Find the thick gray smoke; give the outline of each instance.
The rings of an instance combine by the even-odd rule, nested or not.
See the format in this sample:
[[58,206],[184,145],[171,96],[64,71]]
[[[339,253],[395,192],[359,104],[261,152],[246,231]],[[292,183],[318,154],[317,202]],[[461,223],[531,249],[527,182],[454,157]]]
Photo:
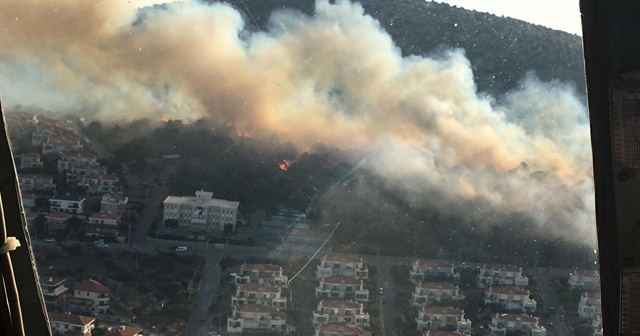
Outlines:
[[593,241],[594,211],[588,126],[585,108],[570,87],[559,83],[541,83],[532,74],[522,80],[522,89],[509,93],[500,105],[476,91],[469,62],[460,49],[436,57],[403,57],[389,36],[359,5],[344,1],[318,0],[313,18],[289,11],[273,14],[266,32],[248,32],[240,13],[228,5],[179,2],[138,11],[140,4],[133,1],[79,1],[9,0],[0,2],[0,88],[7,107],[13,104],[62,112],[82,108],[90,115],[105,119],[162,118],[194,119],[205,116],[232,123],[238,130],[255,134],[275,132],[302,147],[317,142],[368,152],[367,166],[391,183],[405,187],[410,194],[433,190],[452,196],[443,200],[423,200],[446,205],[459,199],[480,199],[494,211],[527,213],[548,233],[575,241]]

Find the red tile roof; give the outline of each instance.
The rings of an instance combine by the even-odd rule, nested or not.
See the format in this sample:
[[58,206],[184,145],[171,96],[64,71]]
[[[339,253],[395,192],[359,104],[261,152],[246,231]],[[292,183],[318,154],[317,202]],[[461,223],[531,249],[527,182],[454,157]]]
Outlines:
[[339,276],[332,276],[328,277],[322,278],[321,282],[325,283],[336,284],[340,284],[357,285],[362,284],[362,280],[357,280],[359,279],[354,278]]
[[360,327],[350,324],[325,324],[317,326],[317,330],[318,330],[322,333],[334,333],[344,335],[359,335],[366,336],[371,334]]
[[100,212],[98,213],[93,213],[88,217],[91,219],[101,219],[118,220],[122,217],[120,216],[122,215],[105,212]]
[[142,328],[137,327],[133,326],[118,326],[120,327],[115,327],[105,333],[104,336],[134,336],[138,334],[142,331]]
[[505,264],[485,264],[482,268],[486,270],[497,271],[518,272],[522,270],[521,267]]
[[517,321],[526,322],[534,322],[538,321],[538,318],[536,317],[531,316],[523,314],[519,314],[507,313],[505,314],[497,314],[493,317],[498,321],[502,321],[519,322]]
[[498,294],[519,295],[527,295],[530,293],[526,290],[520,289],[515,287],[497,286],[496,287],[492,287],[488,289],[487,288],[487,292]]
[[323,260],[327,261],[336,262],[362,262],[362,258],[357,257],[349,255],[328,254],[323,257]]
[[455,267],[453,263],[449,261],[440,260],[436,260],[418,259],[420,260],[416,260],[415,265],[416,263],[418,267],[433,267],[444,268],[448,268]]
[[62,219],[66,219],[70,217],[70,214],[62,212],[53,212],[51,213],[50,213],[46,216],[47,218]]
[[46,180],[52,179],[52,176],[43,174],[21,174],[20,173],[19,178],[30,179],[38,179],[42,180],[43,179],[48,179]]
[[118,180],[118,177],[114,175],[107,174],[105,175],[100,175],[92,174],[90,175],[85,175],[85,179],[102,180],[110,180],[115,181],[113,180]]
[[81,326],[85,326],[90,324],[94,322],[96,318],[66,313],[49,312],[48,314],[50,322],[51,321],[65,323]]
[[588,299],[601,300],[601,292],[583,292],[581,296],[586,298]]
[[281,270],[282,268],[281,266],[270,264],[244,264],[241,266],[241,270],[248,271],[264,271],[277,272]]
[[428,330],[423,333],[423,335],[428,336],[467,336],[470,335],[459,331],[455,331],[435,330]]
[[449,283],[433,282],[419,282],[416,286],[420,288],[427,289],[437,289],[450,290],[454,290],[459,289],[458,286]]
[[363,306],[359,303],[354,301],[348,300],[321,300],[318,304],[319,306],[331,308],[360,308]]
[[262,285],[249,283],[245,283],[240,285],[239,285],[237,289],[241,291],[256,292],[267,292],[274,293],[279,292],[281,291],[279,287],[266,285]]
[[107,287],[92,279],[88,279],[90,280],[83,281],[75,284],[74,289],[74,290],[78,290],[91,292],[102,293],[109,293],[109,289]]
[[421,310],[424,314],[439,315],[460,315],[464,314],[464,311],[453,307],[445,307],[429,306],[425,306],[427,307],[422,307]]

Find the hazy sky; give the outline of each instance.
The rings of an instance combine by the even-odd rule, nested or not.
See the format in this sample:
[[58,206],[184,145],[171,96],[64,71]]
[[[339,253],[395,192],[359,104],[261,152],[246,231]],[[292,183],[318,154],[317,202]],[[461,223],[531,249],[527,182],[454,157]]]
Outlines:
[[518,19],[575,34],[581,35],[581,24],[578,0],[472,0],[437,0],[437,2],[443,2],[469,9],[501,15]]

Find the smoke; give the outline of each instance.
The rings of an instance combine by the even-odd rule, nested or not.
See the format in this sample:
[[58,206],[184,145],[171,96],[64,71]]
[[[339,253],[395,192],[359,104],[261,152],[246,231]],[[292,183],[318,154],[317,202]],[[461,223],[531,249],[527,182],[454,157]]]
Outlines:
[[15,105],[61,111],[83,109],[87,115],[110,120],[168,116],[179,119],[196,119],[204,116],[233,124],[238,130],[255,135],[276,133],[302,147],[319,142],[367,153],[366,165],[391,184],[405,187],[408,196],[431,190],[451,196],[443,199],[423,201],[449,206],[460,200],[478,200],[477,214],[494,211],[527,213],[547,233],[573,241],[592,242],[595,226],[588,125],[585,108],[570,86],[560,83],[542,83],[531,74],[499,104],[476,90],[470,65],[462,50],[454,50],[430,57],[403,57],[389,36],[359,5],[344,1],[317,0],[314,17],[290,11],[275,12],[262,32],[250,32],[240,13],[228,5],[179,2],[139,9],[140,2],[118,1],[94,2],[80,1],[10,0],[0,3],[0,86],[6,106]]

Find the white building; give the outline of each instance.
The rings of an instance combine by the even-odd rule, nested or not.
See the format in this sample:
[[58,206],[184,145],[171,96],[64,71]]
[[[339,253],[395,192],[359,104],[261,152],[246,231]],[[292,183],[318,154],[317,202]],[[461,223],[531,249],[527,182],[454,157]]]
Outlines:
[[50,327],[54,335],[65,335],[69,334],[76,335],[90,335],[95,326],[95,318],[91,317],[66,313],[50,312],[48,314]]
[[227,319],[227,332],[234,333],[243,333],[245,330],[278,332],[283,332],[287,330],[286,323],[286,314],[270,306],[264,305],[257,305],[247,304],[235,306],[231,315]]
[[69,135],[53,135],[48,137],[46,142],[42,146],[42,154],[55,154],[62,153],[68,151],[80,151],[83,149],[83,145],[78,137]]
[[328,254],[323,256],[320,263],[317,267],[316,274],[317,279],[333,276],[337,276],[354,277],[358,279],[368,279],[368,269],[364,264],[363,259],[355,256],[332,254]]
[[70,301],[69,308],[72,311],[90,314],[93,315],[104,314],[108,311],[109,307],[110,292],[108,288],[94,280],[91,279],[74,284],[73,297]]
[[453,307],[442,307],[431,306],[427,307],[422,307],[418,312],[418,317],[416,318],[417,330],[437,330],[444,329],[455,330],[468,333],[471,333],[471,321],[464,317],[464,311]]
[[315,336],[371,336],[370,332],[366,331],[362,328],[352,324],[323,324],[315,326]]
[[74,164],[73,164],[71,164],[70,170],[67,170],[66,176],[66,180],[68,184],[76,184],[80,182],[83,176],[88,175],[107,175],[107,168],[103,166],[99,165]]
[[119,230],[121,216],[118,214],[102,212],[97,213],[92,213],[88,218],[88,223],[85,227],[85,233],[87,236],[100,237],[117,237]]
[[458,301],[464,299],[464,295],[461,294],[458,286],[449,283],[431,282],[418,282],[415,287],[414,291],[412,294],[412,301],[415,306],[424,306],[433,304],[435,302],[442,302],[443,300]]
[[59,195],[50,199],[50,212],[60,212],[72,214],[79,214],[84,212],[84,206],[85,198],[81,198],[76,196],[64,195]]
[[489,326],[491,333],[496,335],[505,336],[507,333],[520,332],[520,335],[531,336],[546,336],[546,329],[538,324],[538,319],[539,318],[523,314],[494,314],[491,323]]
[[268,305],[278,309],[286,309],[287,298],[282,296],[282,292],[280,287],[247,283],[245,284],[240,284],[236,289],[236,293],[231,298],[231,304],[232,306],[248,304]]
[[511,286],[524,287],[528,285],[529,279],[525,276],[522,275],[522,268],[517,266],[500,264],[485,264],[480,269],[477,279],[477,286],[480,288],[485,288],[493,285],[504,286]]
[[216,199],[212,198],[213,192],[197,191],[195,197],[190,197],[168,196],[164,202],[164,213],[163,222],[166,226],[168,220],[176,220],[178,227],[185,227],[207,229],[217,230],[222,231],[228,224],[235,230],[236,219],[239,202]]
[[368,302],[369,298],[369,290],[364,288],[363,281],[355,278],[340,276],[333,276],[320,279],[319,285],[315,290],[317,298],[328,299],[349,299],[361,302]]
[[101,205],[100,212],[107,212],[121,215],[125,213],[127,202],[128,204],[128,197],[122,194],[110,193],[106,193],[108,194],[103,195],[101,201]]
[[602,314],[601,301],[601,292],[585,292],[582,293],[578,307],[578,314],[581,318],[585,319],[589,319],[593,318]]
[[41,169],[43,165],[43,163],[39,154],[35,153],[26,153],[21,155],[20,169]]
[[53,181],[53,177],[49,175],[39,174],[19,174],[18,178],[19,180],[20,189],[22,192],[35,191],[51,192],[55,192],[56,187]]
[[600,279],[599,272],[595,270],[574,269],[570,272],[570,276],[568,282],[570,289],[596,290],[600,290]]
[[99,164],[97,160],[98,156],[90,152],[84,151],[71,151],[62,153],[57,163],[57,169],[58,173],[62,173],[65,171],[71,171],[72,165],[79,165],[98,166]]
[[488,288],[485,292],[485,304],[497,304],[510,311],[519,311],[528,313],[532,313],[536,311],[537,302],[530,298],[529,291],[513,287],[500,287],[497,286]]
[[361,327],[369,326],[370,320],[369,314],[364,312],[363,304],[350,300],[322,300],[318,303],[316,311],[313,312],[313,324],[354,324]]
[[122,186],[119,182],[119,178],[114,175],[108,174],[106,175],[82,175],[79,177],[78,186],[86,188],[87,192],[91,194],[118,193],[122,193]]
[[430,277],[450,277],[458,278],[459,274],[455,273],[454,268],[454,264],[449,261],[437,260],[433,260],[419,259],[414,262],[410,271],[410,281],[415,284],[416,283]]
[[243,264],[240,268],[239,273],[234,275],[235,284],[250,283],[265,285],[270,285],[282,287],[288,287],[288,277],[282,274],[283,270],[281,266],[270,264]]

